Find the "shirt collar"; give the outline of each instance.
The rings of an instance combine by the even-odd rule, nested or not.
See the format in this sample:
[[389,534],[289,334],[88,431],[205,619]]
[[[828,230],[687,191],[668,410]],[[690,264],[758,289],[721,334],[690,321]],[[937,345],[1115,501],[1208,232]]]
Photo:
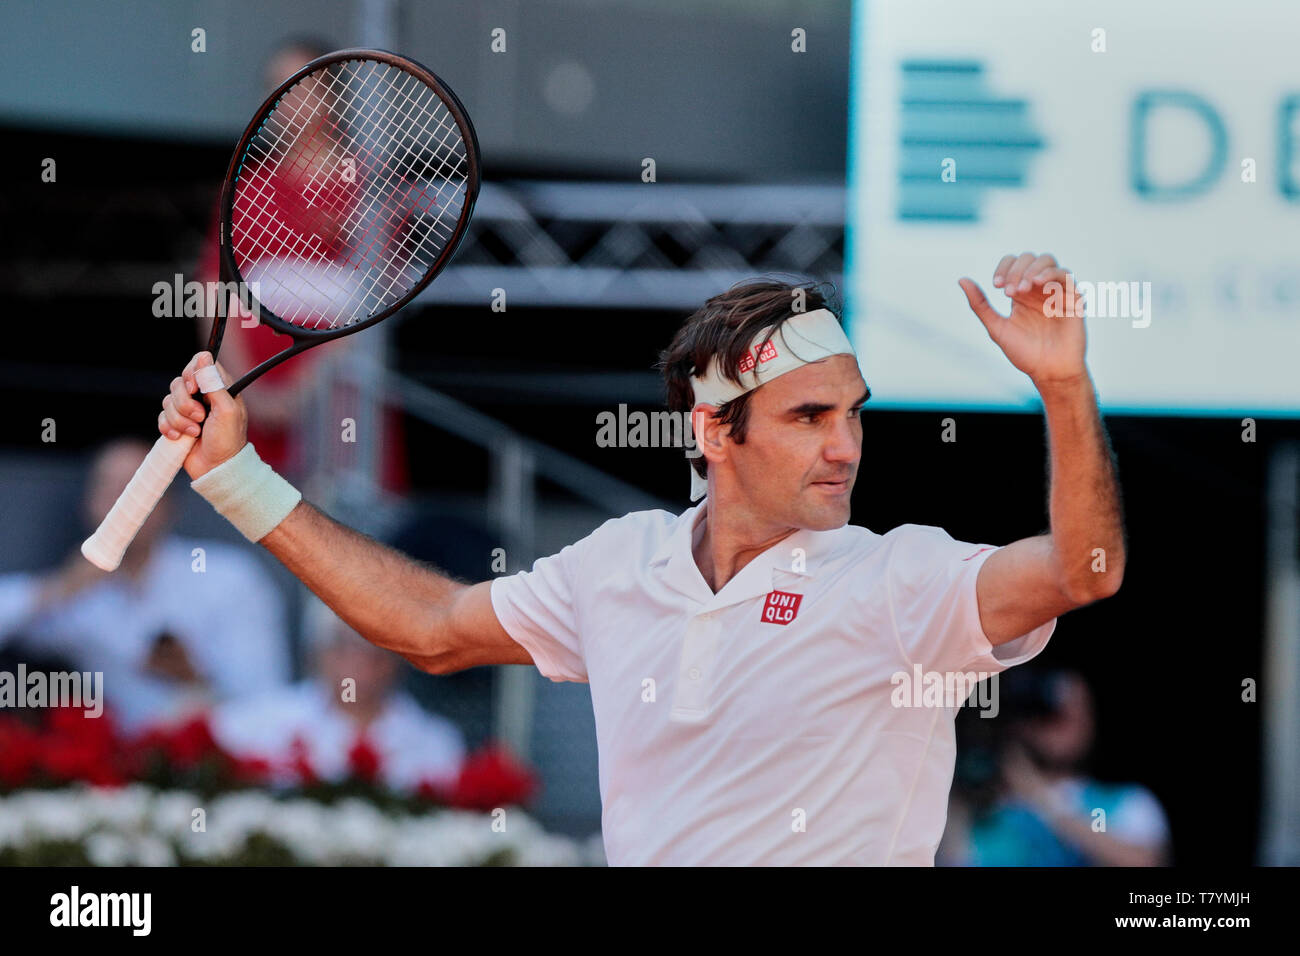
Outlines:
[[662,566],[665,584],[707,606],[706,611],[723,607],[784,587],[798,587],[801,580],[811,579],[816,571],[817,561],[825,552],[830,538],[836,531],[797,530],[751,560],[716,595],[712,592],[696,564],[692,550],[693,532],[699,520],[704,520],[708,498],[679,515],[669,534],[659,545],[649,562],[651,567]]

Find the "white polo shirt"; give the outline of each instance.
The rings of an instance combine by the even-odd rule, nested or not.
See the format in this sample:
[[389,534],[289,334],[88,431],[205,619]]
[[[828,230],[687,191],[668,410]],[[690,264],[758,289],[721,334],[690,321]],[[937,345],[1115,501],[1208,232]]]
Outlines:
[[943,830],[955,759],[954,719],[959,705],[895,706],[899,675],[923,672],[997,672],[1035,657],[1048,642],[1056,620],[995,649],[978,623],[976,573],[994,548],[955,541],[940,528],[905,524],[883,535],[849,524],[833,531],[797,531],[748,563],[714,595],[691,555],[692,529],[707,507],[707,500],[678,516],[657,509],[610,520],[583,539],[535,562],[532,570],[493,580],[491,595],[498,620],[552,681],[589,681],[596,724],[606,857],[610,865],[931,865]]

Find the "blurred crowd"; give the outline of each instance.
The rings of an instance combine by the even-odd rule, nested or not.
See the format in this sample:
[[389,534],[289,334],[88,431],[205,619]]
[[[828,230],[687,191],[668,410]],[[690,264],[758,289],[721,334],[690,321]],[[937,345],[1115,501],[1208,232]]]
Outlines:
[[[309,595],[302,679],[295,681],[286,596],[249,547],[183,537],[173,532],[174,493],[158,505],[113,575],[100,572],[74,548],[54,570],[0,576],[0,670],[102,673],[111,732],[124,741],[147,740],[203,722],[203,737],[243,765],[268,768],[262,776],[270,784],[341,779],[357,772],[358,762],[374,765],[381,784],[396,792],[445,791],[457,782],[473,791],[525,791],[527,772],[490,747],[467,758],[462,730],[415,700],[401,685],[406,662],[373,647]],[[249,436],[262,458],[296,484],[308,480],[313,434],[306,409],[320,403],[329,422],[357,415],[358,387],[334,371],[356,351],[351,338],[306,353],[269,371],[243,396],[250,409]],[[139,440],[111,440],[95,456],[81,514],[87,530],[98,526],[150,448]],[[221,363],[235,379],[286,348],[287,340],[266,325],[228,321],[220,353]],[[378,418],[379,486],[398,495],[409,489],[401,415],[385,405]],[[268,92],[336,45],[325,39],[299,35],[280,40],[267,61],[262,81]],[[445,567],[456,574],[455,547],[486,554],[479,530],[447,521],[434,534],[396,543],[420,559],[453,558]],[[214,185],[212,224],[193,271],[200,282],[218,280],[218,196]],[[293,180],[317,175],[312,158],[323,151],[310,149],[282,161],[275,174]],[[326,467],[335,471],[357,447],[338,442]],[[195,349],[205,347],[212,321],[198,317]],[[0,762],[0,789],[19,764]],[[332,118],[322,116],[318,136],[332,136]],[[25,737],[30,749],[49,744],[49,737]],[[0,706],[0,719],[16,717]]]
[[[422,786],[446,787],[455,781],[465,761],[465,744],[458,726],[418,704],[400,684],[407,663],[367,642],[312,597],[306,613],[304,678],[294,681],[285,596],[251,548],[213,540],[184,538],[173,531],[174,496],[166,496],[155,510],[113,574],[96,569],[75,549],[54,570],[0,575],[0,670],[57,673],[102,673],[107,720],[124,737],[146,736],[203,717],[218,745],[233,757],[268,767],[270,782],[287,781],[307,763],[314,777],[326,781],[347,776],[358,748],[374,754],[383,784],[395,792],[414,792]],[[97,527],[150,449],[145,441],[123,439],[110,442],[95,455],[83,502],[85,527]],[[36,718],[15,708],[0,716]]]
[[1164,811],[1156,796],[1141,783],[1102,781],[1091,771],[1096,725],[1095,697],[1082,674],[1030,663],[998,675],[998,715],[990,719],[966,708],[958,719],[958,754],[947,827],[936,857],[937,866],[1163,866],[1171,863],[1170,829]]

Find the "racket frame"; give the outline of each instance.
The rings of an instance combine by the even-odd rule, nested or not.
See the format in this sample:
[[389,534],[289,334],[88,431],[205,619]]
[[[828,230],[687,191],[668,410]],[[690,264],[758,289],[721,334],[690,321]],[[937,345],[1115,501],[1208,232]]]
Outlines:
[[[463,104],[447,84],[421,64],[389,51],[352,47],[319,57],[298,70],[267,97],[239,139],[227,171],[220,199],[219,276],[224,288],[235,282],[247,307],[255,301],[234,261],[232,223],[235,181],[244,152],[281,97],[307,75],[335,62],[363,59],[381,62],[409,73],[435,90],[457,125],[464,145],[466,171],[465,200],[452,236],[418,282],[401,297],[369,318],[331,330],[305,329],[288,322],[256,302],[258,321],[265,321],[276,334],[289,334],[294,344],[254,367],[227,389],[233,397],[263,373],[307,349],[371,326],[404,307],[436,277],[455,253],[466,232],[481,185],[478,138]],[[161,435],[100,526],[83,544],[81,549],[86,558],[105,571],[116,570],[130,544],[179,471],[197,439],[183,432],[176,441]],[[230,309],[224,302],[214,317],[207,347],[215,362]],[[210,410],[208,399],[200,392],[197,397]]]
[[[439,274],[457,250],[467,230],[481,185],[478,137],[463,104],[450,87],[428,68],[410,58],[384,50],[368,48],[348,48],[329,53],[306,64],[287,79],[265,99],[239,139],[228,166],[220,198],[219,278],[224,287],[233,282],[242,290],[247,288],[234,259],[232,222],[236,178],[247,148],[283,96],[308,75],[334,63],[360,59],[377,61],[411,74],[434,90],[439,95],[459,130],[465,147],[466,182],[464,208],[458,218],[455,230],[436,259],[417,283],[400,298],[371,317],[331,330],[304,329],[281,318],[257,302],[258,323],[265,322],[276,334],[288,334],[295,342],[247,372],[227,389],[232,397],[265,372],[315,345],[359,331],[387,318],[410,302]],[[215,361],[224,333],[226,317],[220,312],[214,318],[207,346]]]

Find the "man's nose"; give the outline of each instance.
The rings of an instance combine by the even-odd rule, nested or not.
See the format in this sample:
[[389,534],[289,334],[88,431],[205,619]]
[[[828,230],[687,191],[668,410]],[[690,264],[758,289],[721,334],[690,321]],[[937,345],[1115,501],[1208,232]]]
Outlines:
[[834,431],[824,451],[827,461],[844,462],[855,462],[859,459],[861,451],[861,434],[850,419],[844,419]]

